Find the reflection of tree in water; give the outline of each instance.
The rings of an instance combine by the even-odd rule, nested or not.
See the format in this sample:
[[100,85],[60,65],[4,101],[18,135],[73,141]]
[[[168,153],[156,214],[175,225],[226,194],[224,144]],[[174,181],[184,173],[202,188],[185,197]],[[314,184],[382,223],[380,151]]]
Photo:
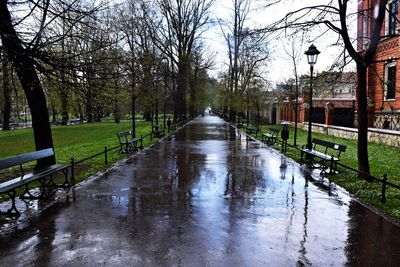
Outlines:
[[228,133],[228,137],[227,139],[231,141],[236,141],[238,137],[239,139],[240,137],[240,132],[234,128],[230,126],[229,129]]
[[[136,191],[132,191],[129,205],[132,212],[128,219],[131,226],[129,237],[133,239],[132,244],[137,254],[144,257],[149,253],[147,244],[148,240],[143,239],[143,233],[152,233],[152,244],[155,244],[155,249],[159,258],[158,260],[169,265],[168,261],[174,263],[177,259],[175,254],[170,255],[172,248],[177,249],[188,237],[188,235],[199,236],[199,228],[193,223],[197,219],[193,217],[194,211],[192,189],[194,184],[199,181],[200,171],[198,166],[192,162],[205,161],[205,155],[200,155],[191,151],[190,146],[181,146],[171,147],[172,144],[168,144],[168,149],[153,150],[152,153],[162,150],[162,154],[168,154],[168,160],[162,160],[158,161],[150,155],[147,156],[150,162],[138,162],[136,166],[141,166],[135,171],[134,178]],[[149,175],[144,175],[142,171],[149,171]],[[169,243],[174,243],[170,246],[162,246]],[[142,233],[138,233],[136,229],[140,229]],[[200,244],[203,240],[197,240]]]
[[[308,190],[309,175],[304,175],[305,182],[304,187],[304,198],[303,219],[304,217],[303,226],[303,235],[300,241],[300,248],[298,252],[300,253],[299,257],[296,264],[298,266],[310,266],[311,264],[310,260],[307,257],[307,253],[306,244],[308,236],[308,207],[309,203]],[[295,178],[292,172],[292,178],[288,185],[288,189],[286,195],[286,208],[290,210],[290,214],[285,236],[285,242],[287,243],[289,242],[289,238],[291,234],[291,228],[293,224],[293,219],[296,212],[295,203],[295,197],[296,195],[294,191],[294,186]],[[281,164],[280,168],[281,174],[281,179],[286,179],[287,165],[283,163],[281,158]]]
[[300,247],[299,254],[300,252],[299,258],[297,262],[297,266],[302,266],[306,265],[310,267],[311,263],[307,257],[307,251],[305,246],[307,239],[308,235],[307,231],[308,217],[308,206],[309,202],[308,193],[308,180],[307,176],[303,176],[305,177],[304,200],[304,210],[303,216],[304,214],[303,231],[303,238],[300,242]]
[[[227,173],[225,185],[225,190],[224,195],[234,197],[251,197],[255,193],[258,188],[265,188],[265,180],[263,176],[262,168],[260,168],[261,163],[259,161],[259,156],[247,156],[245,155],[241,157],[229,156],[227,160]],[[234,152],[229,155],[235,155]]]
[[348,235],[346,247],[345,249],[347,257],[347,265],[352,266],[399,266],[400,260],[400,228],[387,220],[371,211],[356,201],[351,201],[349,204],[348,217],[349,215],[348,228]]
[[[28,223],[28,225],[33,222],[41,222],[34,230],[28,228],[15,229],[10,236],[2,236],[3,239],[0,245],[1,256],[10,256],[7,251],[17,251],[25,253],[28,249],[30,252],[30,258],[25,258],[21,260],[24,262],[34,262],[36,266],[46,266],[50,265],[51,261],[54,256],[53,251],[55,248],[53,244],[56,236],[55,214],[59,208],[56,203],[54,206],[42,211],[38,216]],[[23,249],[15,247],[22,245],[18,242],[13,242],[13,237],[18,237],[18,239],[24,239],[24,243]]]
[[[204,154],[191,153],[189,146],[184,146],[182,147],[175,147],[174,149],[168,148],[175,152],[166,154],[170,155],[168,160],[157,160],[148,156],[150,158],[149,162],[137,163],[139,165],[149,166],[147,170],[150,174],[144,175],[141,173],[136,174],[140,169],[135,172],[133,180],[136,181],[134,188],[140,188],[140,192],[141,198],[141,206],[143,210],[144,205],[154,208],[160,206],[165,209],[164,205],[173,204],[182,200],[183,203],[191,198],[192,194],[193,185],[200,181],[200,167],[196,164],[192,163],[205,161],[205,156]],[[135,203],[132,208],[137,209],[138,203]],[[163,156],[166,152],[161,149],[159,150]]]
[[[288,243],[290,235],[291,235],[291,228],[293,224],[293,218],[296,212],[295,205],[295,201],[294,182],[294,175],[292,175],[292,178],[290,183],[289,184],[288,189],[286,195],[286,208],[291,211],[290,212],[289,222],[288,223],[285,236],[285,242]],[[286,169],[281,169],[281,177],[285,177],[286,171]]]

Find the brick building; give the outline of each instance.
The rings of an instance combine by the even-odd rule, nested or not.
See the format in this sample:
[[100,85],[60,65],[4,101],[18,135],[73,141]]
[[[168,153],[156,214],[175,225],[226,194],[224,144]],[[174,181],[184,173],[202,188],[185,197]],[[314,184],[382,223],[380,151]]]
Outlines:
[[[400,82],[398,78],[400,76],[399,69],[400,71],[399,20],[399,9],[398,0],[389,0],[386,10],[384,24],[381,30],[381,39],[378,46],[374,61],[375,63],[368,68],[367,79],[369,123],[369,127],[396,130],[400,131]],[[358,25],[357,29],[358,49],[360,51],[364,50],[369,44],[372,29],[371,24],[375,6],[378,4],[379,0],[363,0],[358,2]]]
[[[313,91],[313,109],[312,122],[322,124],[349,127],[354,127],[355,96],[355,87],[356,89],[355,72],[349,72],[341,73],[335,72],[324,72],[317,75],[314,80]],[[277,85],[277,89],[280,93],[281,98],[279,102],[279,112],[278,117],[280,121],[295,121],[295,89],[293,85]],[[308,122],[309,76],[303,76],[300,80],[299,88],[298,109],[298,123]]]

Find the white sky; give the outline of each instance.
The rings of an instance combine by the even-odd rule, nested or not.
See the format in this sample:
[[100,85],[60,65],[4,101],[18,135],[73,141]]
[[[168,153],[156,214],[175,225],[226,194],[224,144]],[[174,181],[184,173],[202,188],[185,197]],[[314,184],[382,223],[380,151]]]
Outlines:
[[[281,82],[288,78],[293,77],[293,65],[291,59],[285,52],[284,47],[288,50],[291,50],[291,45],[290,36],[283,36],[279,39],[276,38],[269,41],[270,57],[267,68],[268,72],[267,77],[273,84]],[[320,5],[330,1],[326,0],[283,0],[282,3],[264,10],[260,8],[256,8],[256,4],[263,4],[269,0],[252,0],[252,6],[257,9],[252,12],[249,18],[248,25],[259,26],[267,25],[282,18],[290,11],[297,10],[302,7],[313,5]],[[208,51],[213,51],[213,58],[215,65],[214,69],[209,73],[216,78],[221,70],[226,70],[227,66],[223,63],[227,61],[227,48],[221,34],[220,27],[217,25],[212,27],[203,34]],[[316,40],[313,44],[321,51],[315,69],[318,72],[328,69],[339,54],[338,47],[332,47],[331,44],[336,42],[338,35],[334,33],[330,33],[324,35]],[[304,53],[312,43],[306,40],[303,45],[299,39],[294,38],[295,42],[295,46],[300,55],[298,65],[298,74],[300,75],[309,73],[309,66]],[[233,0],[217,0],[212,8],[213,14],[213,18],[224,19],[228,19],[232,11],[230,9]],[[353,0],[348,3],[350,12],[356,11],[357,7],[357,0]],[[351,34],[356,38],[356,22],[354,21],[350,26],[352,29]],[[312,34],[320,34],[322,30],[317,28]],[[355,69],[354,65],[350,65],[349,69]]]

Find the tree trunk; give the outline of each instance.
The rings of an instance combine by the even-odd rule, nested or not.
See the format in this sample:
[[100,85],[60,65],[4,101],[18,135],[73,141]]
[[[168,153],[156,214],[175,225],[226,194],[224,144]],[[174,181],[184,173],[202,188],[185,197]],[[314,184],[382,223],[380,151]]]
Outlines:
[[67,125],[69,120],[68,104],[69,100],[68,102],[69,97],[66,86],[64,85],[62,85],[61,90],[61,118],[62,116],[61,123],[63,125]]
[[[190,94],[189,113],[190,117],[193,118],[197,113],[197,101],[198,85],[199,80],[198,77],[198,73],[199,71],[197,66],[195,65],[194,68],[193,72],[190,76]],[[196,64],[198,62],[194,63]]]
[[86,102],[85,100],[86,112],[87,122],[90,123],[92,123],[94,119],[93,118],[94,109],[93,104],[93,98],[92,93],[90,87],[89,90],[86,94]]
[[229,121],[231,122],[235,122],[236,120],[236,112],[231,105],[229,112]]
[[52,103],[50,104],[52,115],[52,121],[54,124],[57,120],[57,111],[55,107],[54,103]]
[[[22,87],[24,91],[31,111],[33,132],[36,150],[39,150],[53,147],[53,143],[48,111],[46,101],[45,95],[34,65],[34,61],[30,57],[30,51],[28,51],[22,46],[22,42],[19,38],[12,24],[12,20],[7,5],[7,1],[0,1],[0,34],[3,46],[9,58],[13,64],[20,81]],[[36,168],[42,168],[55,163],[55,155],[38,161]]]
[[189,109],[189,113],[190,117],[194,117],[196,114],[195,108],[196,98],[196,88],[195,84],[196,82],[193,77],[193,81],[191,82],[190,91],[190,98]]
[[136,110],[135,101],[136,99],[134,90],[134,86],[132,86],[132,92],[131,96],[132,106],[131,113],[132,111],[132,133],[133,137],[136,137],[136,129],[135,116]]
[[116,103],[115,102],[113,111],[114,115],[114,122],[118,124],[119,122],[120,124],[121,118],[120,109],[118,103]]
[[117,78],[114,78],[114,85],[115,89],[114,94],[114,106],[113,104],[114,122],[116,123],[120,123],[121,117],[120,107],[119,98],[120,97],[119,90],[120,92],[118,83]]
[[357,112],[358,120],[358,152],[357,150],[358,158],[358,170],[370,174],[368,155],[368,124],[367,101],[367,86],[366,82],[367,78],[367,67],[360,63],[358,63],[357,66],[358,86],[357,90],[358,108]]
[[186,93],[188,82],[188,64],[181,62],[178,67],[178,74],[177,91],[176,100],[178,120],[185,120],[186,118]]
[[11,108],[12,108],[11,103],[11,90],[9,78],[8,58],[7,59],[6,53],[3,52],[2,56],[2,60],[3,80],[3,87],[4,99],[3,120],[3,130],[10,130],[10,126]]

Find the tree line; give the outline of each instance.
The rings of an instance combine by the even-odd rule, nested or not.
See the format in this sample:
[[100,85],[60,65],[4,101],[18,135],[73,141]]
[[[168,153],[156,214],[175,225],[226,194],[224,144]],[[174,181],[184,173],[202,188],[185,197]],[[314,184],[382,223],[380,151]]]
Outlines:
[[[31,113],[36,149],[53,147],[48,107],[59,111],[62,117],[61,123],[65,125],[71,112],[88,121],[95,121],[108,113],[114,114],[116,122],[129,108],[132,115],[141,110],[150,119],[157,119],[160,112],[172,112],[175,120],[181,120],[196,113],[207,101],[204,86],[210,83],[206,72],[212,62],[206,55],[201,36],[211,22],[219,25],[227,48],[226,71],[221,73],[217,88],[217,96],[213,98],[212,105],[221,111],[231,121],[235,121],[238,115],[255,113],[258,118],[268,95],[266,90],[269,86],[265,64],[269,57],[268,40],[301,33],[306,36],[312,31],[322,33],[307,40],[318,41],[328,30],[337,33],[338,37],[335,45],[342,47],[344,60],[338,64],[340,68],[354,61],[357,69],[358,161],[360,171],[369,173],[367,126],[367,71],[374,60],[381,34],[388,1],[384,0],[377,1],[375,9],[349,12],[349,4],[357,5],[356,1],[340,0],[326,0],[316,5],[310,4],[288,13],[279,20],[264,27],[252,28],[247,22],[256,2],[267,8],[283,1],[275,0],[252,1],[248,0],[231,0],[229,18],[210,20],[210,10],[215,0],[126,0],[112,6],[104,2],[90,2],[82,0],[14,0],[0,0],[0,24],[3,100],[3,117],[10,113],[10,99],[19,99],[16,92],[23,92]],[[366,18],[370,35],[369,43],[362,50],[357,46],[357,40],[350,35],[348,26],[361,16]],[[134,119],[131,127],[135,129]]]
[[[46,0],[15,1],[1,0],[0,4],[1,72],[3,130],[9,129],[12,106],[21,105],[26,101],[30,111],[36,150],[53,147],[49,114],[61,114],[60,124],[66,125],[72,115],[88,122],[99,121],[102,117],[112,114],[117,123],[123,114],[130,113],[134,119],[136,113],[140,111],[148,121],[158,120],[159,114],[172,113],[174,120],[184,120],[188,116],[193,116],[205,105],[208,98],[207,89],[213,84],[207,74],[210,63],[202,51],[201,33],[208,27],[209,13],[212,1],[206,0],[159,0],[150,2],[143,0],[128,0],[112,5],[105,2]],[[54,158],[50,158],[41,164],[48,164],[54,162]],[[135,120],[132,118],[132,127],[135,134]]]

